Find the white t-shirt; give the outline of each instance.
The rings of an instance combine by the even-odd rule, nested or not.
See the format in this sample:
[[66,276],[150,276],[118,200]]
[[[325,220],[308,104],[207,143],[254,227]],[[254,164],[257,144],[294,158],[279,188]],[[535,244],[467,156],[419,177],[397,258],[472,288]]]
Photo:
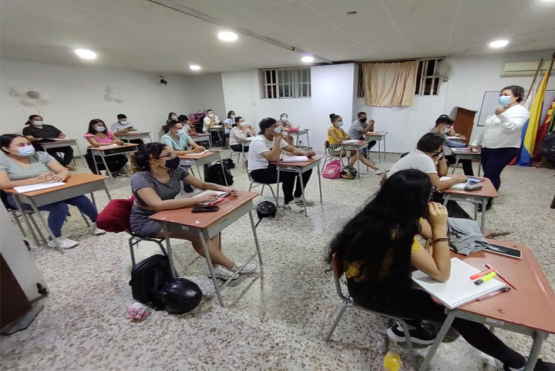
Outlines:
[[521,135],[523,127],[530,117],[529,110],[519,104],[508,109],[501,114],[489,116],[485,122],[485,127],[472,144],[476,146],[481,145],[485,148],[520,148],[522,139]]
[[[249,173],[255,170],[263,169],[267,169],[269,166],[269,161],[260,154],[271,151],[274,146],[274,141],[269,140],[263,135],[257,135],[250,144],[248,165],[248,169]],[[282,139],[280,143],[281,150],[289,144]]]
[[436,166],[433,159],[424,153],[418,150],[415,150],[399,160],[393,165],[387,174],[387,177],[390,178],[394,174],[399,171],[411,169],[419,170],[427,174],[433,173],[437,174]]
[[[211,121],[209,116],[206,116],[203,121],[203,132],[207,132],[208,130],[209,125],[210,121]],[[220,124],[220,120],[219,120],[218,116],[215,115],[214,118],[214,124],[216,125]]]

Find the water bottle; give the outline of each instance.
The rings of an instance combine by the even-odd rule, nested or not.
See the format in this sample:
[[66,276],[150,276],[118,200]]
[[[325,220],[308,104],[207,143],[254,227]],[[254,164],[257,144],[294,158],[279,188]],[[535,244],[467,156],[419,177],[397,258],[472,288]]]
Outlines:
[[386,355],[384,359],[383,367],[383,371],[398,371],[401,369],[402,365],[400,355],[394,352],[389,351]]

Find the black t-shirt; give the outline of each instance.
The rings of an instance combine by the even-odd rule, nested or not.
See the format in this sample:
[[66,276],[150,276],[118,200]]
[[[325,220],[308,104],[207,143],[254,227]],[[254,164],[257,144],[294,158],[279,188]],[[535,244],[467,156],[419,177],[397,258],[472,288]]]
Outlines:
[[48,139],[57,138],[62,132],[54,126],[50,125],[45,125],[44,124],[42,128],[38,128],[31,125],[26,126],[22,132],[24,136],[32,136],[35,138],[39,138]]

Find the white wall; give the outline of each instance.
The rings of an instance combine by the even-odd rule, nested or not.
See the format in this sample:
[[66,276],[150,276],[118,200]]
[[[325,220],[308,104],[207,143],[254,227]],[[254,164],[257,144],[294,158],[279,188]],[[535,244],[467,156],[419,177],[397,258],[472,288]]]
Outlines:
[[227,116],[227,111],[225,107],[222,80],[222,76],[219,74],[214,74],[212,75],[200,76],[192,78],[192,85],[187,87],[193,88],[197,106],[193,112],[203,111],[207,109],[213,109],[216,115],[223,121]]
[[[153,139],[157,140],[160,126],[164,124],[169,111],[181,113],[193,112],[212,103],[204,93],[200,94],[194,88],[195,78],[179,76],[167,76],[168,84],[166,88],[158,84],[158,75],[117,70],[85,67],[73,67],[43,64],[2,59],[0,63],[0,133],[19,132],[23,129],[23,125],[29,115],[38,113],[43,116],[46,124],[51,124],[57,127],[70,137],[79,138],[80,147],[85,150],[87,142],[82,138],[87,129],[89,121],[94,118],[102,118],[108,126],[115,122],[117,113],[125,113],[130,121],[140,130],[151,131]],[[8,93],[13,86],[24,86],[51,95],[51,102],[46,106],[36,108],[23,106],[16,97],[12,97]],[[125,102],[120,104],[104,101],[105,90],[107,86],[121,86]],[[209,87],[214,85],[205,84]]]
[[234,110],[237,116],[243,116],[246,122],[254,127],[257,125],[256,116],[256,102],[258,97],[256,87],[258,82],[257,77],[257,71],[251,69],[251,71],[223,73],[222,78],[223,95],[225,103],[225,111]]

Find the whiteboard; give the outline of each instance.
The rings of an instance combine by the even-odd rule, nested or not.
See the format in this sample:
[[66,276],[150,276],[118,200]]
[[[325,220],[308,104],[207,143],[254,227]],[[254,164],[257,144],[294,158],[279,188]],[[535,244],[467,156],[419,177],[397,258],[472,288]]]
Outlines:
[[[488,117],[493,114],[497,108],[501,108],[498,102],[500,91],[485,91],[484,96],[479,114],[478,121],[478,127],[483,127]],[[547,112],[549,108],[554,101],[555,97],[555,90],[546,90],[540,123],[544,122]]]

